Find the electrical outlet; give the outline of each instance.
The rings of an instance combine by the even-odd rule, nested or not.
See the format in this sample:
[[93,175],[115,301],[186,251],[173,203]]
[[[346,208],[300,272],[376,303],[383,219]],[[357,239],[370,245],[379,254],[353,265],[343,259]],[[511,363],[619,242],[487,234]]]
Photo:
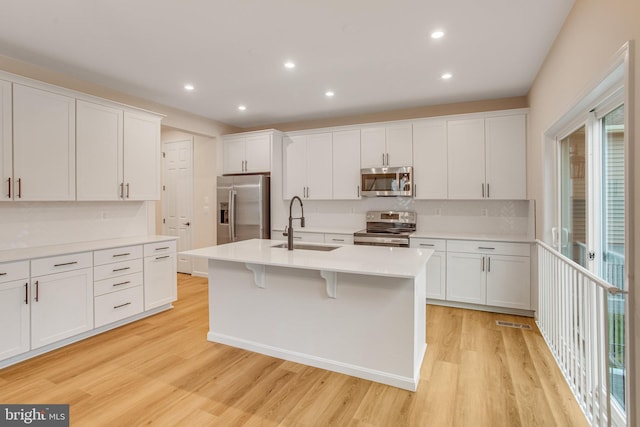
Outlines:
[[481,211],[481,216],[488,216],[488,209],[484,208],[482,208]]

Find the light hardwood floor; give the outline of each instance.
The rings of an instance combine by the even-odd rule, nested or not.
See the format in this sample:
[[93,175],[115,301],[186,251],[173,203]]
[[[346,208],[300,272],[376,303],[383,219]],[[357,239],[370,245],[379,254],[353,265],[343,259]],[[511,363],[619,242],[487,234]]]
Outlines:
[[[0,371],[0,403],[70,403],[71,426],[133,426],[150,424],[161,426],[232,426],[237,425],[286,426],[584,426],[586,422],[535,326],[533,319],[433,306],[427,306],[427,353],[422,368],[419,389],[415,393],[206,341],[208,326],[206,279],[179,275],[179,298],[174,309],[58,350]],[[495,319],[532,324],[532,331],[496,326]]]

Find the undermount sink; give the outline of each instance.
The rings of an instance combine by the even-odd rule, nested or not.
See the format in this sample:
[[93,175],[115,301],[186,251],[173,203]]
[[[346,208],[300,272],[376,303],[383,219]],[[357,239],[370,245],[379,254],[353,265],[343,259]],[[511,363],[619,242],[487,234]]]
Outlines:
[[[339,246],[327,246],[307,244],[302,244],[294,243],[293,250],[299,249],[304,250],[327,251],[331,251],[339,248]],[[283,243],[271,247],[273,248],[287,248],[287,243]]]

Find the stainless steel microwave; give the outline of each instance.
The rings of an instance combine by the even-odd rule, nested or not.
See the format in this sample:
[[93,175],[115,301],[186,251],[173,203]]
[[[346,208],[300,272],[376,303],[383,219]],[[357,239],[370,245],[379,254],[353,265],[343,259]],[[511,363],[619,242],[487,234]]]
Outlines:
[[411,166],[405,167],[390,167],[368,168],[361,169],[361,195],[367,197],[383,197],[398,196],[411,197],[413,194],[413,171]]

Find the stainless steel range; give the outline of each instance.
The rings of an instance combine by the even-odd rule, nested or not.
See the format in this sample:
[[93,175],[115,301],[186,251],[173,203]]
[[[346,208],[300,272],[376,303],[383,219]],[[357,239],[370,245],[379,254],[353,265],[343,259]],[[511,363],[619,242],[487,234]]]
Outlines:
[[409,247],[409,237],[411,233],[415,232],[417,215],[415,212],[381,211],[369,211],[366,215],[366,229],[354,233],[354,245],[360,245],[381,246],[404,247]]

